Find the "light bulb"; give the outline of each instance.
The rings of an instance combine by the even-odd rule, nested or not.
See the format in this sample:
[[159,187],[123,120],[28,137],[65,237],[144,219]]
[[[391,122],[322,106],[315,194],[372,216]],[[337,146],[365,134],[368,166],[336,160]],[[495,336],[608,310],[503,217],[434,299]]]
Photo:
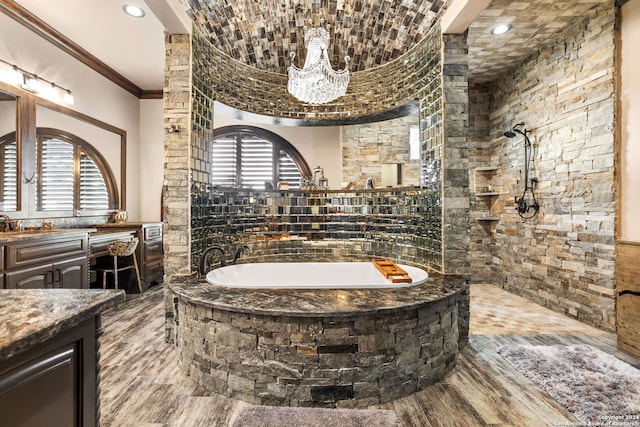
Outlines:
[[40,91],[42,86],[40,80],[35,76],[28,76],[23,86],[23,88],[32,92],[37,93]]
[[69,90],[64,94],[63,98],[64,102],[69,105],[74,105],[75,101],[74,97]]
[[511,25],[507,24],[500,24],[498,25],[492,29],[491,34],[496,35],[501,35],[507,32],[511,29]]
[[60,100],[60,92],[57,86],[56,87],[54,83],[52,83],[49,85],[44,86],[40,92],[40,95],[44,98],[48,99],[54,102],[59,102]]
[[145,16],[145,12],[143,9],[136,5],[131,4],[127,4],[123,6],[123,11],[128,15],[137,18],[141,18]]

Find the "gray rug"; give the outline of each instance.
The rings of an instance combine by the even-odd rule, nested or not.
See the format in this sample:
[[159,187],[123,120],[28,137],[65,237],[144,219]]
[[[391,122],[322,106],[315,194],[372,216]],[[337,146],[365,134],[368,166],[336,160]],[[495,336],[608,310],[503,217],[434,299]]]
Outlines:
[[497,351],[518,370],[542,388],[561,405],[583,422],[601,425],[608,420],[625,421],[633,420],[638,426],[638,421],[636,417],[640,415],[640,371],[632,366],[600,350],[588,345],[558,346],[513,345],[500,347]]
[[366,410],[344,409],[308,408],[288,407],[254,406],[241,409],[232,427],[354,427],[394,427],[400,425],[394,410]]

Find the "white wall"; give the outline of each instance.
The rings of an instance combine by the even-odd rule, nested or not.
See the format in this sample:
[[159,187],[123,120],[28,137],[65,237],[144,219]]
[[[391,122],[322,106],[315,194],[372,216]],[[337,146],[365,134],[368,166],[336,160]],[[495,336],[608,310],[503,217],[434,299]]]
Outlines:
[[341,129],[340,127],[318,126],[302,127],[270,125],[239,120],[218,114],[214,116],[214,124],[215,128],[232,125],[247,125],[262,128],[278,134],[292,144],[303,156],[311,169],[317,166],[321,166],[328,181],[331,189],[339,189],[342,181]]
[[161,199],[163,180],[164,149],[163,104],[163,100],[140,100],[140,154],[138,174],[140,179],[140,191],[139,195],[140,211],[139,219],[143,221],[159,221],[161,217]]
[[127,135],[127,196],[126,203],[130,219],[135,220],[141,217],[141,199],[139,186],[140,100],[136,97],[108,80],[86,66],[3,14],[0,14],[0,51],[0,58],[45,78],[71,90],[75,98],[75,104],[72,109],[126,131]]
[[638,166],[640,159],[640,80],[637,73],[640,68],[640,50],[637,45],[640,38],[640,1],[629,1],[621,9],[622,14],[621,27],[621,69],[620,106],[621,166],[621,192],[620,196],[621,204],[620,219],[621,227],[618,234],[620,239],[627,241],[640,242],[640,221],[638,221],[640,209],[640,170]]

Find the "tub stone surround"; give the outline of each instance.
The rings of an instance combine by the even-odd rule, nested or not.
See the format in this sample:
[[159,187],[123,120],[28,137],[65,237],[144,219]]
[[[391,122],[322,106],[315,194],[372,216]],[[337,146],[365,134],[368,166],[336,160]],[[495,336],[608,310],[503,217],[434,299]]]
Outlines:
[[460,296],[467,288],[463,277],[431,273],[428,283],[408,288],[353,290],[252,290],[223,288],[195,279],[176,280],[168,286],[173,299],[171,316],[175,319],[175,338],[182,370],[205,387],[221,394],[256,404],[288,406],[344,407],[364,407],[394,400],[411,394],[441,379],[455,364],[457,351],[467,342],[467,332],[458,328],[461,315],[468,318],[468,305],[459,302]]

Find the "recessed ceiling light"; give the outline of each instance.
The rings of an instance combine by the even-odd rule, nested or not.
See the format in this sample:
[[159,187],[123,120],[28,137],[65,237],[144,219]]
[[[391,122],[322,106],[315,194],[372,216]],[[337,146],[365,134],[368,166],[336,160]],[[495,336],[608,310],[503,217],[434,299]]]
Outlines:
[[511,25],[509,24],[499,24],[491,30],[491,34],[495,35],[499,35],[503,34],[507,32],[511,29]]
[[130,4],[126,4],[123,6],[123,10],[127,15],[138,18],[141,18],[145,16],[145,12],[143,9],[136,5]]

